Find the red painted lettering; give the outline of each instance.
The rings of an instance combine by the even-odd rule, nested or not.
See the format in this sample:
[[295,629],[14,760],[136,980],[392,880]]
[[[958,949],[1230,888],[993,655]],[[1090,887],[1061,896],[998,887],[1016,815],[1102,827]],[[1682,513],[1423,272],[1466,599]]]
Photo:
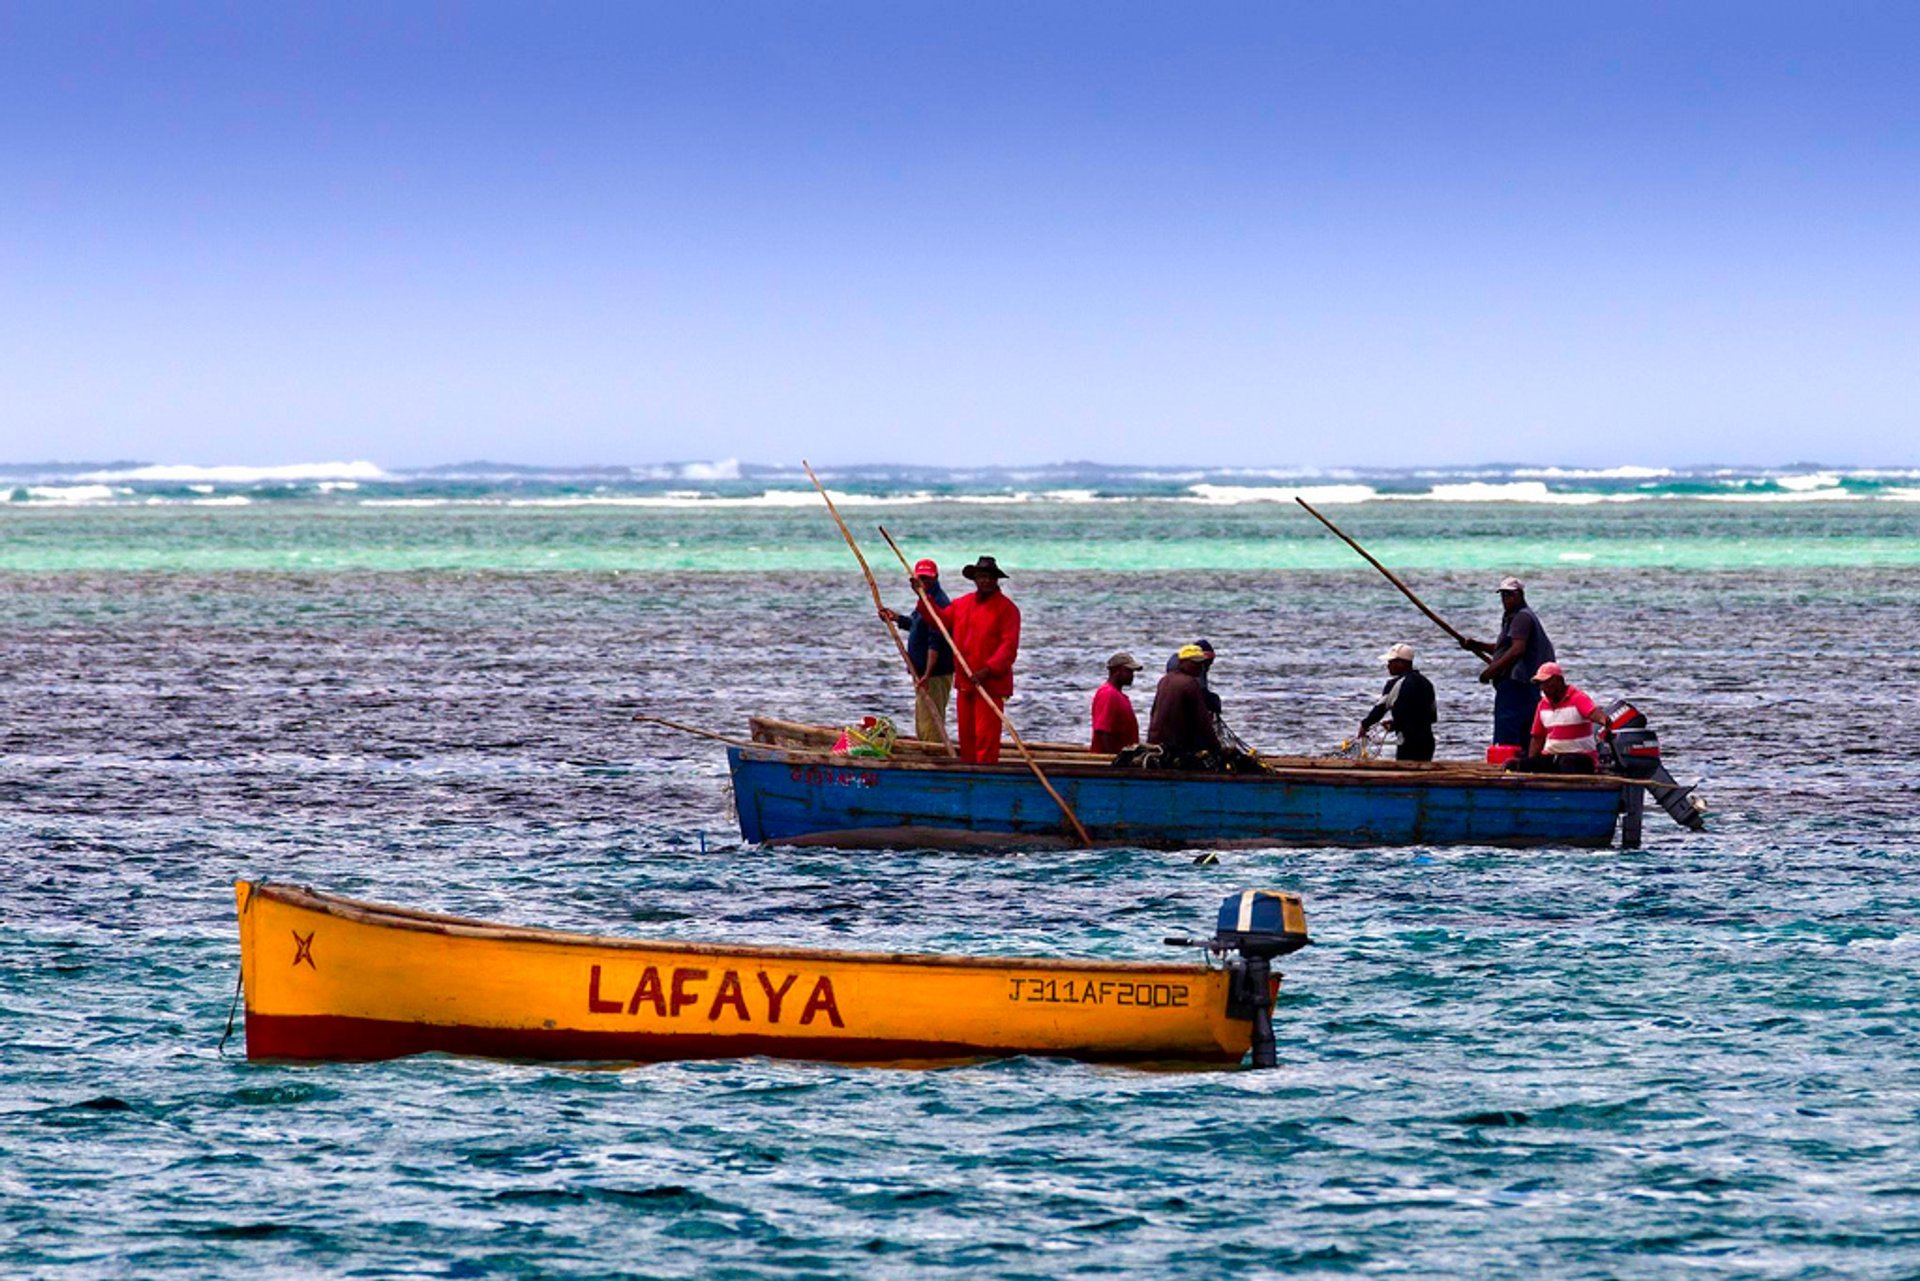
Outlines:
[[703,981],[708,976],[705,969],[684,969],[675,967],[671,982],[670,1015],[677,1018],[681,1010],[698,1002],[698,994],[687,991],[686,983]]
[[603,1000],[600,995],[601,966],[595,965],[590,968],[589,991],[589,1013],[618,1013],[622,1007],[618,1000]]
[[778,1024],[785,996],[798,976],[791,973],[786,975],[783,982],[776,988],[765,971],[757,973],[757,978],[768,1000],[768,1023]]
[[834,1027],[842,1029],[845,1025],[838,1010],[830,979],[823,975],[817,981],[802,1012],[800,1023],[805,1026],[812,1022],[816,1014],[824,1011]]
[[750,1020],[739,977],[735,971],[727,970],[723,974],[720,984],[709,1010],[708,1021],[717,1021],[722,1005],[730,1005],[735,1009],[739,1021],[746,1022]]
[[647,966],[627,1006],[627,1014],[636,1014],[642,1002],[649,1002],[653,1005],[656,1016],[665,1017],[666,1011],[662,986],[657,969],[652,966]]

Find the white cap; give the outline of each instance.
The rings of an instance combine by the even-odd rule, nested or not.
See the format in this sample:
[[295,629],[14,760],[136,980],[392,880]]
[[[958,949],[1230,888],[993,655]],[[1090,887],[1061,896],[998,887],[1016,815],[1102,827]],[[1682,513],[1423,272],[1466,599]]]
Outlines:
[[1410,662],[1414,660],[1414,650],[1411,645],[1404,643],[1398,643],[1389,647],[1380,657],[1380,661],[1384,663],[1398,659]]
[[1518,592],[1524,590],[1522,582],[1517,577],[1508,576],[1500,582],[1498,590],[1502,592]]

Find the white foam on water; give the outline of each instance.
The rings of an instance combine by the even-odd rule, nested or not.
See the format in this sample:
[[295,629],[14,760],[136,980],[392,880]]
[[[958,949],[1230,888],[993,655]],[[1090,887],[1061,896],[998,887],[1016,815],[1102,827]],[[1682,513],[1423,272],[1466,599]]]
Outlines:
[[1371,486],[1358,484],[1339,485],[1261,486],[1235,486],[1201,483],[1188,486],[1189,497],[1183,500],[1214,505],[1241,505],[1255,503],[1291,503],[1298,497],[1318,505],[1334,505],[1362,503],[1381,497]]
[[722,461],[692,462],[681,465],[677,472],[678,478],[693,481],[725,481],[740,479],[740,463],[738,459],[728,459]]
[[1837,487],[1832,488],[1804,489],[1785,491],[1755,491],[1698,494],[1699,499],[1712,502],[1761,504],[1774,503],[1853,501],[1864,500],[1869,496]]
[[1446,502],[1483,503],[1493,502],[1568,505],[1587,505],[1600,503],[1613,496],[1596,493],[1555,493],[1541,481],[1491,482],[1470,482],[1434,485],[1426,495],[1386,495],[1391,498]]
[[334,480],[376,481],[389,479],[389,475],[371,461],[311,463],[261,467],[238,465],[205,466],[188,464],[156,464],[115,471],[109,470],[82,474],[76,479],[99,482],[195,483],[241,485],[283,482]]
[[1836,488],[1841,485],[1841,478],[1836,474],[1829,471],[1809,474],[1780,476],[1776,482],[1781,488],[1795,492],[1800,492]]
[[29,499],[37,503],[59,505],[79,505],[113,501],[117,493],[126,493],[126,490],[117,490],[102,484],[65,486],[29,486],[25,489]]
[[1556,466],[1541,468],[1515,468],[1509,474],[1518,477],[1536,477],[1550,479],[1657,479],[1673,477],[1679,473],[1670,468],[1624,465],[1615,467],[1596,469],[1563,468]]
[[1566,562],[1586,562],[1594,559],[1594,554],[1586,552],[1564,552],[1558,554],[1558,560]]
[[226,495],[211,497],[199,497],[183,501],[185,505],[196,506],[242,506],[251,505],[252,499],[243,495]]

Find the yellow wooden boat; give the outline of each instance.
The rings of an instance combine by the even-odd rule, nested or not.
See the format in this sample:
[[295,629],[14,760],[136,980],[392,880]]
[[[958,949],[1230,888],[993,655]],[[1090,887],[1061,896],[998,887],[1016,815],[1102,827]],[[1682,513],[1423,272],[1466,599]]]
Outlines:
[[432,1052],[533,1060],[628,1062],[761,1056],[833,1062],[946,1062],[1022,1054],[1106,1061],[1235,1063],[1254,1048],[1258,1066],[1273,1064],[1271,959],[1307,943],[1304,913],[1296,896],[1246,890],[1223,905],[1220,930],[1209,940],[1167,940],[1208,949],[1198,961],[1180,964],[883,954],[634,940],[502,925],[340,898],[297,887],[239,882],[237,892],[248,1058],[287,1060],[375,1060]]

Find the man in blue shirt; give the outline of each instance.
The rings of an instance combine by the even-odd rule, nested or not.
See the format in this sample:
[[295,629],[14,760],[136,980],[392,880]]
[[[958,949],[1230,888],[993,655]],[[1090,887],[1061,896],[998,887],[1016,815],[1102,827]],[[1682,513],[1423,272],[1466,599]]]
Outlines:
[[[923,616],[916,596],[907,643],[908,659],[920,680],[915,711],[915,738],[936,744],[945,741],[943,730],[953,683],[954,664],[951,648],[937,627]],[[922,559],[914,565],[913,577],[937,608],[945,609],[951,602],[938,581],[938,567],[932,559]]]

